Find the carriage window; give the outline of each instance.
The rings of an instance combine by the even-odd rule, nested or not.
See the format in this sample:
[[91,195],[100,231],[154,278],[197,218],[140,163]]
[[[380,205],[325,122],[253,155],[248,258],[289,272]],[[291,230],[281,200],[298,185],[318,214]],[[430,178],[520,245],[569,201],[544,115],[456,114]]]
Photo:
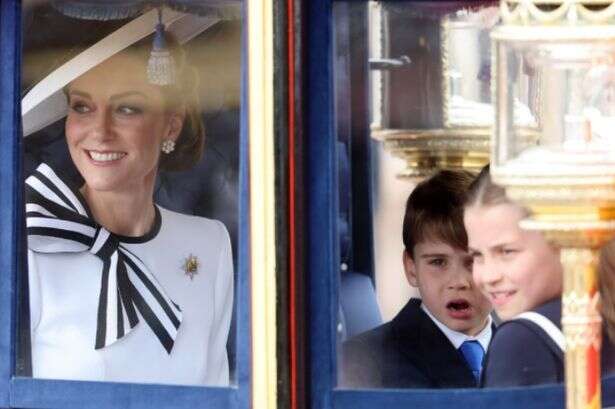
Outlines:
[[[406,213],[406,202],[418,183],[442,168],[477,171],[488,162],[490,128],[492,124],[490,30],[498,21],[498,9],[492,5],[435,4],[423,2],[335,2],[333,6],[334,117],[338,156],[339,208],[338,224],[341,262],[339,287],[338,364],[338,386],[345,388],[445,388],[476,387],[480,375],[459,348],[465,340],[473,340],[484,353],[492,334],[491,305],[478,289],[450,291],[446,287],[451,274],[460,274],[459,281],[471,280],[471,258],[455,246],[463,239],[463,220],[457,207],[443,208],[441,216],[427,214],[436,206],[461,201],[460,187],[450,183],[418,189]],[[472,177],[466,176],[454,182],[467,187]],[[367,224],[365,214],[372,214]]]
[[241,11],[238,1],[203,6],[169,2],[162,8],[145,7],[143,2],[126,2],[92,6],[89,2],[23,1],[22,123],[25,150],[24,171],[27,235],[27,279],[21,295],[16,376],[67,380],[215,386],[228,386],[235,383],[235,284],[237,280],[239,143],[241,47]]
[[[431,389],[561,385],[576,372],[563,362],[576,351],[564,335],[570,311],[563,291],[572,274],[566,267],[565,247],[542,230],[523,223],[530,214],[557,200],[537,188],[532,199],[516,203],[514,193],[526,189],[524,184],[499,186],[495,167],[485,168],[494,152],[494,167],[520,151],[541,152],[568,134],[569,149],[599,150],[584,146],[601,137],[600,109],[608,113],[610,66],[602,48],[587,45],[587,60],[570,53],[577,45],[569,36],[550,46],[533,44],[529,33],[518,43],[513,31],[523,26],[500,24],[500,9],[490,2],[382,2],[334,2],[333,7],[333,89],[338,191],[337,227],[339,248],[338,315],[336,323],[337,385],[340,389]],[[615,374],[615,347],[608,335],[602,336],[602,348],[587,348],[600,363],[593,371],[606,379]],[[496,134],[513,135],[508,145],[490,147],[493,127]],[[544,170],[550,167],[528,153],[526,164]],[[603,282],[604,299],[613,298]],[[542,187],[549,184],[534,181],[524,183]],[[610,274],[603,260],[601,275]],[[592,79],[602,86],[589,86]],[[583,112],[583,97],[589,105]]]

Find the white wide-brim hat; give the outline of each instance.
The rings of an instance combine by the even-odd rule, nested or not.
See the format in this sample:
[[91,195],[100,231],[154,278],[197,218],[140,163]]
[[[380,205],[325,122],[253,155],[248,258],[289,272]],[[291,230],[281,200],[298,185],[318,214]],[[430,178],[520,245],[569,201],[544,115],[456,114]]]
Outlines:
[[[24,137],[40,130],[66,116],[68,107],[68,102],[63,90],[65,86],[97,65],[142,39],[153,33],[158,22],[158,11],[154,9],[143,14],[121,27],[56,69],[31,89],[22,99],[22,124]],[[220,20],[220,16],[202,16],[165,9],[162,15],[162,22],[165,26],[167,31],[173,34],[180,44],[185,43],[215,24]]]

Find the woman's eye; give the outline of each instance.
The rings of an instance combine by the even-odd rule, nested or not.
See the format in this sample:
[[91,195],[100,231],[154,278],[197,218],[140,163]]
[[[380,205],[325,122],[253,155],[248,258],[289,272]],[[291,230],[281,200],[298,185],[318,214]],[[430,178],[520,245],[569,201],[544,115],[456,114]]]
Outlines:
[[122,105],[117,107],[117,112],[123,115],[137,115],[142,113],[144,111],[140,108],[135,106],[126,105]]
[[90,107],[87,104],[79,102],[74,102],[76,103],[71,104],[71,110],[77,113],[82,114],[87,113],[91,111]]

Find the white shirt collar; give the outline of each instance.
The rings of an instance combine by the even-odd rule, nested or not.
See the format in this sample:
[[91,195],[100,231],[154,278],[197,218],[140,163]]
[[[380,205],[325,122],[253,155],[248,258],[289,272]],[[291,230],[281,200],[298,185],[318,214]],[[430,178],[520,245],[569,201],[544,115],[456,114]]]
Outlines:
[[492,337],[492,318],[488,314],[486,326],[475,336],[470,336],[460,332],[452,330],[435,318],[435,317],[427,308],[424,303],[421,303],[421,308],[444,334],[457,350],[463,342],[470,340],[474,340],[478,341],[486,352]]

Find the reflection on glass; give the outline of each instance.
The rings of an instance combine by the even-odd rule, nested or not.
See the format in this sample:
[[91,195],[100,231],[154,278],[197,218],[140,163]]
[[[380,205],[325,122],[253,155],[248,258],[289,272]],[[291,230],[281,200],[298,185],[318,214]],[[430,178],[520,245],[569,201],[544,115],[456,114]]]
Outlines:
[[195,6],[193,15],[172,8],[142,9],[132,4],[92,7],[78,3],[54,2],[50,4],[25,2],[24,82],[23,117],[26,152],[26,218],[28,238],[28,294],[21,294],[23,313],[21,323],[18,374],[41,378],[199,385],[228,385],[232,378],[234,358],[231,325],[233,310],[234,276],[232,242],[236,242],[237,158],[239,87],[239,23],[236,3],[219,9]]
[[[601,335],[601,319],[598,308],[600,294],[596,291],[598,250],[613,237],[613,185],[615,166],[609,127],[612,122],[612,93],[613,43],[614,33],[609,23],[612,15],[579,3],[567,3],[556,11],[534,2],[517,2],[515,12],[510,13],[510,3],[502,2],[503,24],[492,32],[494,44],[497,77],[495,91],[497,98],[497,117],[492,175],[495,181],[506,189],[506,195],[528,210],[517,225],[533,234],[543,233],[556,248],[563,267],[561,297],[553,300],[556,314],[552,314],[535,305],[532,310],[541,312],[550,319],[544,323],[557,325],[540,333],[558,336],[560,353],[565,343],[565,355],[553,354],[559,357],[544,370],[531,370],[534,360],[519,367],[518,372],[528,377],[514,376],[514,367],[498,380],[497,371],[490,385],[525,385],[548,381],[563,381],[565,372],[567,408],[600,406],[600,376],[612,372],[613,347]],[[525,349],[529,343],[513,338],[504,344],[507,351]],[[497,357],[499,340],[508,332],[501,330],[496,334],[491,356]],[[489,379],[491,371],[488,364],[485,379]],[[534,272],[532,277],[539,278],[542,274]]]
[[[615,165],[614,144],[609,134],[614,122],[612,101],[614,93],[613,74],[613,53],[615,49],[611,44],[605,43],[591,45],[557,42],[547,43],[531,47],[521,42],[509,42],[499,44],[501,58],[500,71],[509,81],[502,103],[502,123],[498,129],[503,133],[505,128],[510,130],[507,143],[501,143],[496,163],[509,166],[522,166],[525,172],[537,171],[554,175],[604,174],[604,168],[600,169],[596,166],[611,168]],[[547,170],[541,166],[547,160],[554,165]]]
[[385,149],[406,162],[406,168],[397,173],[400,177],[419,180],[441,169],[459,169],[478,171],[487,163],[490,150],[489,138],[494,115],[491,99],[491,58],[489,32],[498,20],[497,7],[462,7],[458,5],[429,5],[417,2],[396,3],[376,2],[370,6],[369,25],[372,137],[382,141]]
[[466,9],[451,14],[442,19],[442,46],[445,123],[447,127],[462,126],[490,126],[493,122],[493,108],[491,102],[491,51],[489,35],[490,31],[498,20],[498,11],[496,7],[487,7],[471,11]]
[[[486,163],[489,149],[488,137],[494,114],[490,96],[491,68],[489,32],[498,20],[497,8],[481,6],[468,8],[449,3],[405,2],[334,2],[334,51],[335,127],[338,151],[339,211],[338,220],[341,258],[338,326],[338,385],[347,388],[445,388],[476,387],[483,354],[487,349],[493,328],[489,314],[492,307],[472,284],[454,296],[445,288],[443,277],[456,277],[463,282],[471,282],[467,251],[458,244],[465,239],[455,233],[445,234],[444,224],[459,233],[464,231],[459,196],[471,180],[471,176],[460,169],[478,169]],[[404,208],[418,178],[433,174],[440,167],[456,169],[427,182],[416,190],[409,208]],[[369,263],[357,262],[356,242],[372,242],[374,247],[361,253],[361,258],[370,257]],[[369,231],[357,224],[357,213],[371,222]],[[359,154],[366,144],[373,150],[369,161]],[[361,213],[366,196],[371,202],[372,214]],[[399,161],[390,154],[403,158],[405,163]]]

